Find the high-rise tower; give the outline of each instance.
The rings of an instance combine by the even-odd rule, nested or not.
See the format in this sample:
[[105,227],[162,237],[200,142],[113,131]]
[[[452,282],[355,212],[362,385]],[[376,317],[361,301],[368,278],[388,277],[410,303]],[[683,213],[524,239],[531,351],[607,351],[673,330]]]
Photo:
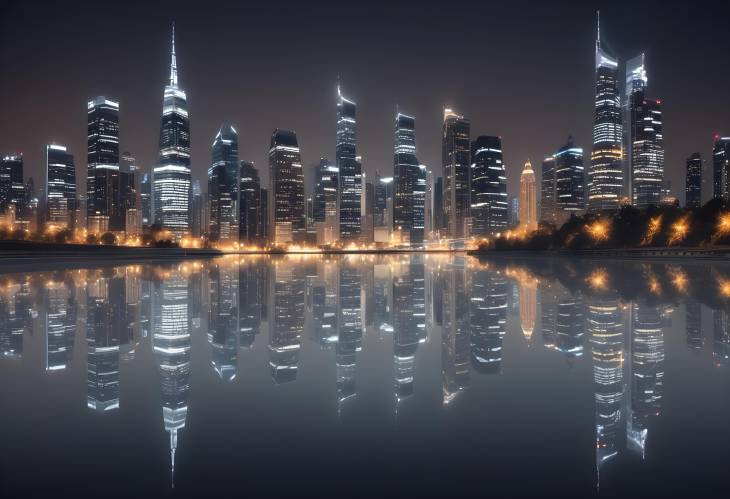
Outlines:
[[269,154],[270,177],[270,187],[271,199],[269,203],[271,230],[269,234],[274,244],[286,244],[294,242],[303,242],[306,236],[305,213],[304,179],[299,147],[295,131],[276,129],[271,138]]
[[394,176],[393,228],[401,243],[410,243],[411,235],[414,225],[414,193],[417,187],[419,172],[419,163],[416,156],[415,133],[415,118],[398,112],[395,122]]
[[525,164],[520,179],[519,212],[520,225],[527,231],[530,232],[537,229],[537,199],[535,174],[529,159]]
[[158,162],[153,171],[153,201],[155,221],[180,238],[190,232],[191,171],[190,164],[190,128],[185,91],[179,88],[175,48],[175,33],[173,24],[172,37],[170,73],[169,82],[164,88],[163,108],[161,121]]
[[231,244],[237,243],[239,238],[239,172],[238,135],[235,129],[229,125],[223,125],[217,133],[212,146],[212,162],[208,172],[210,212],[210,223],[209,234],[210,240],[218,243]]
[[622,196],[624,180],[622,162],[622,122],[618,84],[618,60],[608,55],[601,45],[599,19],[598,26],[595,53],[595,115],[593,131],[593,149],[588,177],[588,210],[618,210]]
[[336,150],[336,165],[339,170],[339,181],[338,196],[339,202],[340,238],[344,241],[354,241],[360,238],[361,226],[362,166],[356,152],[356,104],[344,96],[338,83]]
[[486,235],[504,230],[507,226],[508,210],[506,177],[501,138],[494,136],[479,136],[471,145],[471,159],[470,172],[467,177],[470,181],[470,215],[472,219],[472,233],[476,235]]
[[119,159],[119,103],[100,96],[87,102],[88,130],[87,207],[87,226],[90,232],[98,234],[111,230],[120,231],[124,229],[122,213]]
[[464,238],[465,220],[469,215],[470,197],[469,175],[470,159],[470,121],[452,110],[445,108],[442,132],[443,195],[443,210],[444,222],[451,238]]

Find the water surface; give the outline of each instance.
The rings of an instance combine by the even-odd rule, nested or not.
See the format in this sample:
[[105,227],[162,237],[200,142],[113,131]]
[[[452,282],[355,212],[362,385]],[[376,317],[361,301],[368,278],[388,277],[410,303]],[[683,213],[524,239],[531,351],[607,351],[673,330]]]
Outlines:
[[730,459],[730,265],[710,263],[658,263],[547,259],[486,261],[458,255],[226,257],[213,260],[48,270],[18,269],[0,274],[0,429],[0,491],[4,497],[61,496],[276,496],[522,496],[541,494],[576,496],[725,496]]

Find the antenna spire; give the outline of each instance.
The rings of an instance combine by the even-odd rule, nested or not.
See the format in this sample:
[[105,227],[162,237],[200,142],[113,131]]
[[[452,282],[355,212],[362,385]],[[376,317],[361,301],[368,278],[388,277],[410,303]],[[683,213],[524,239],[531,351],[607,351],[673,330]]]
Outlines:
[[597,36],[596,43],[597,47],[600,47],[600,10],[598,10],[596,11],[597,19]]
[[170,86],[177,87],[178,83],[175,46],[175,25],[173,21],[172,26],[172,30],[171,53],[170,78]]

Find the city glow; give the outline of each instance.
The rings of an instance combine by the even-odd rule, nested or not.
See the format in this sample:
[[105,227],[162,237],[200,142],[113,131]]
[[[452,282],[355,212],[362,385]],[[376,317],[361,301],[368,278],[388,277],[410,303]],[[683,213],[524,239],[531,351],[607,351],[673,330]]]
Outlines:
[[668,243],[670,245],[676,244],[684,240],[688,233],[689,233],[690,227],[688,216],[683,216],[672,224],[671,228],[670,237]]
[[657,215],[659,216],[654,217],[649,221],[646,234],[642,241],[641,245],[650,245],[657,234],[661,231],[662,223],[662,215]]
[[601,268],[595,270],[590,274],[586,280],[592,289],[598,291],[607,289],[608,285],[608,274],[606,270]]
[[611,226],[610,221],[600,219],[586,226],[587,231],[593,239],[595,241],[603,241],[608,239],[610,232]]

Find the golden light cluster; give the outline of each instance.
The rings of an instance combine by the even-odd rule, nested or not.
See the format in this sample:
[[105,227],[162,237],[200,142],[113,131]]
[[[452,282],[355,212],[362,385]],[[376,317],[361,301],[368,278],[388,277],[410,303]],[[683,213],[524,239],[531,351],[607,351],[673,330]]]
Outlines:
[[678,267],[671,267],[668,271],[671,278],[671,281],[676,290],[681,293],[686,293],[689,287],[689,283],[687,275],[685,271]]
[[593,239],[595,241],[603,241],[609,238],[611,226],[610,222],[606,220],[598,219],[592,223],[585,226],[586,230]]
[[659,216],[654,217],[649,221],[646,234],[642,241],[641,245],[650,245],[656,235],[661,231],[662,223],[662,215],[657,215]]
[[717,276],[718,291],[723,297],[730,298],[730,281],[727,277],[721,276]]
[[670,230],[670,237],[667,244],[671,245],[676,244],[680,242],[685,239],[689,232],[690,228],[689,220],[687,216],[683,216],[673,223]]
[[603,290],[607,289],[608,285],[609,276],[606,270],[602,268],[598,268],[589,275],[586,280],[591,288],[595,290]]

